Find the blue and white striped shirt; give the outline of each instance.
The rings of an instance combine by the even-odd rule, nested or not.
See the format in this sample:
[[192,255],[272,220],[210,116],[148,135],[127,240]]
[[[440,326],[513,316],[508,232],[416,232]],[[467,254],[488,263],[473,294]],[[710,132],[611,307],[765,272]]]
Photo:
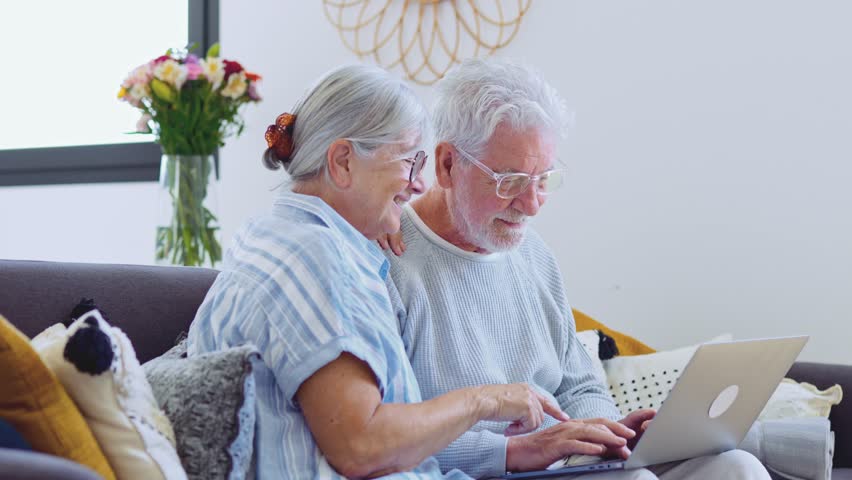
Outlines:
[[[294,397],[301,383],[345,351],[365,361],[374,372],[384,402],[420,402],[421,398],[418,385],[400,339],[385,285],[388,263],[374,242],[370,241],[318,197],[285,192],[276,199],[271,214],[252,220],[239,232],[225,257],[222,270],[204,300],[191,326],[188,339],[190,356],[249,342],[258,346],[264,363],[255,369],[258,413],[255,448],[258,479],[299,478],[342,478],[329,464],[318,448]],[[394,474],[385,478],[435,479],[443,478],[436,460],[430,457],[410,473]],[[469,478],[456,470],[447,477],[455,479]]]

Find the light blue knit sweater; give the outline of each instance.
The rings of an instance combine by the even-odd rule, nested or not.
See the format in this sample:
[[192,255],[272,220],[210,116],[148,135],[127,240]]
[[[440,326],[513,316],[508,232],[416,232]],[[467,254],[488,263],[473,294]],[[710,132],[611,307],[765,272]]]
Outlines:
[[[556,260],[536,232],[529,229],[523,243],[514,251],[486,255],[463,251],[442,239],[429,229],[409,205],[402,214],[402,231],[407,251],[400,257],[386,251],[391,264],[390,274],[387,278],[391,301],[399,320],[401,336],[425,400],[458,388],[475,385],[527,382],[554,398],[572,418],[606,417],[617,420],[621,417],[606,388],[595,380],[591,360],[576,338],[575,327]],[[482,421],[437,456],[443,471],[457,468],[476,478],[505,474],[507,440],[502,433],[508,423]],[[557,421],[547,415],[543,428],[554,425]]]

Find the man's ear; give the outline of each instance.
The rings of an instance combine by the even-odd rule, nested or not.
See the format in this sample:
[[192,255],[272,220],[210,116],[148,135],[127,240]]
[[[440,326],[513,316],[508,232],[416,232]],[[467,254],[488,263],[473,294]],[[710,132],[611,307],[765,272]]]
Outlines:
[[354,151],[351,144],[348,140],[340,139],[336,139],[329,147],[327,151],[327,165],[330,177],[333,183],[339,188],[344,189],[349,187],[352,182],[352,166],[351,164],[354,160]]
[[446,142],[442,142],[435,147],[435,167],[436,179],[439,185],[443,188],[450,188],[453,184],[451,174],[454,167],[455,169],[455,162],[459,155],[451,144]]

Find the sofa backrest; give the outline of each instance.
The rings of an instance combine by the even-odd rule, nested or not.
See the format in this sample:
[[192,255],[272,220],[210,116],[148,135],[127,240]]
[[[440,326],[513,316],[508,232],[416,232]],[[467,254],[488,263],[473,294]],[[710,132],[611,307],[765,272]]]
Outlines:
[[141,363],[161,354],[173,346],[178,335],[189,328],[197,310],[218,273],[213,269],[185,267],[126,265],[8,260],[0,260],[0,314],[31,338],[51,325],[67,319],[71,311],[81,298],[92,298],[106,315],[111,323],[124,331],[131,340]]

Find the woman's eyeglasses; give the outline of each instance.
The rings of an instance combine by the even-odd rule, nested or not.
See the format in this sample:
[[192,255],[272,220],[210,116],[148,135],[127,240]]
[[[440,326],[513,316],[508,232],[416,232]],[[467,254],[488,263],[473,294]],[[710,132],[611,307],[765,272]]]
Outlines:
[[426,161],[428,157],[423,150],[417,152],[413,158],[408,158],[401,160],[410,163],[411,167],[409,175],[409,183],[413,183],[425,165]]
[[554,169],[543,172],[537,175],[530,175],[526,173],[496,173],[487,166],[456,146],[455,148],[460,154],[491,177],[496,183],[496,193],[498,197],[505,199],[512,199],[522,194],[533,181],[536,193],[543,195],[549,194],[559,189],[564,184],[564,175],[565,171],[561,169]]

